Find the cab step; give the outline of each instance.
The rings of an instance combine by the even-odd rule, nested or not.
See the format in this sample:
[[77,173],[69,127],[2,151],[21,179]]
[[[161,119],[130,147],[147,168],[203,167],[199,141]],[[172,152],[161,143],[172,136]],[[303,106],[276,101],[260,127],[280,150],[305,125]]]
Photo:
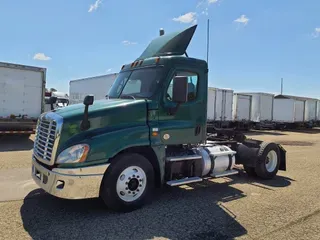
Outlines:
[[215,174],[217,173],[212,173],[211,176],[212,177],[216,178],[229,176],[231,175],[235,175],[239,173],[239,171],[232,169],[233,170],[229,170],[221,173]]
[[194,154],[192,155],[187,155],[177,156],[167,157],[166,160],[168,162],[185,161],[194,160],[198,160],[202,159],[202,156]]
[[167,182],[167,185],[172,186],[176,186],[192,183],[197,182],[201,182],[203,179],[199,177],[189,177],[191,178],[187,178],[176,180],[172,180]]

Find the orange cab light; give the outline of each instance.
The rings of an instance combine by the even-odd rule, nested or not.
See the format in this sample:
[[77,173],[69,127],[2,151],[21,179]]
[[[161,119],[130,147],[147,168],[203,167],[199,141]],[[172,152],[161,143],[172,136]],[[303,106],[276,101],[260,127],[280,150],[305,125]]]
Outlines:
[[152,136],[158,136],[158,132],[152,132]]
[[139,61],[136,61],[134,66],[136,67],[138,65]]
[[124,64],[121,69],[122,70],[125,66]]
[[160,57],[156,58],[156,63],[159,63],[160,59]]
[[134,65],[134,62],[132,62],[131,67],[135,66]]
[[143,60],[141,60],[139,66],[141,66],[143,62]]

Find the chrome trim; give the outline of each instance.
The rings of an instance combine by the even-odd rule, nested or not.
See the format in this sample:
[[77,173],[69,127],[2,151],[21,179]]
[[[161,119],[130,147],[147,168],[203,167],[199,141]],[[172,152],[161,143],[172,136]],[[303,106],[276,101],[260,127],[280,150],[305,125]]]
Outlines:
[[109,164],[106,164],[97,166],[69,169],[56,168],[51,171],[39,164],[33,156],[32,161],[32,177],[38,186],[48,193],[52,195],[60,198],[71,199],[79,199],[94,198],[99,197],[100,193],[100,187],[104,174],[105,170],[108,168]]
[[88,175],[99,175],[104,174],[106,170],[109,166],[111,164],[100,164],[102,165],[91,166],[79,168],[53,168],[52,171],[58,174],[71,175],[79,175],[83,176]]
[[176,186],[192,183],[197,182],[201,182],[203,179],[199,177],[189,177],[191,178],[187,178],[176,180],[172,180],[167,182],[167,185],[172,186]]
[[167,156],[166,161],[170,162],[181,161],[195,160],[199,160],[202,159],[202,156],[197,155],[193,154],[195,155],[190,155],[176,156],[168,157]]
[[[56,154],[60,139],[63,122],[63,118],[57,114],[53,112],[48,112],[41,114],[38,120],[34,144],[34,148],[33,150],[34,154],[39,161],[47,165],[53,165],[56,158]],[[45,140],[40,138],[41,134],[47,135]],[[52,143],[48,141],[54,141]]]

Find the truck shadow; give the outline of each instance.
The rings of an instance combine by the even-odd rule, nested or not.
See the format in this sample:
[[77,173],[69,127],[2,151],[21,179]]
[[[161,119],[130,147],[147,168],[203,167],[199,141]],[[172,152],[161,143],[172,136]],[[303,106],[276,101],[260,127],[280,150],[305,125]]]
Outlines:
[[2,136],[0,139],[0,152],[17,151],[22,151],[31,150],[33,147],[34,142],[33,141],[31,138],[27,139],[17,136]]
[[[88,239],[157,239],[188,239],[192,240],[215,239],[231,239],[247,234],[246,229],[237,221],[237,217],[223,204],[247,196],[241,191],[230,186],[241,181],[239,177],[234,177],[231,183],[219,183],[208,181],[200,183],[191,184],[184,188],[165,188],[160,190],[155,194],[153,203],[133,212],[122,214],[108,211],[100,199],[76,200],[66,200],[53,197],[39,190],[34,190],[26,197],[20,210],[24,228],[30,235],[32,239],[50,238],[55,239],[69,239],[73,238]],[[279,177],[270,184],[276,186],[275,182],[282,182],[276,187],[282,187],[290,185],[289,180]]]

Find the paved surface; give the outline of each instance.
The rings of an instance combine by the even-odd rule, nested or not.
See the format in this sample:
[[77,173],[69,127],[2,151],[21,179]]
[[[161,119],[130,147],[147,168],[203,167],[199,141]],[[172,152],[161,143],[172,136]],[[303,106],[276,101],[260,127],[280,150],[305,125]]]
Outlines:
[[122,239],[264,239],[320,239],[320,194],[319,187],[320,157],[319,153],[320,141],[320,131],[314,130],[306,133],[272,132],[249,134],[259,139],[283,143],[288,152],[288,172],[280,172],[279,176],[270,181],[259,181],[248,177],[245,173],[229,178],[217,179],[199,184],[192,184],[184,188],[168,188],[158,192],[153,203],[137,211],[125,214],[119,214],[108,211],[99,199],[70,201],[52,197],[37,188],[30,179],[29,171],[32,147],[32,137],[29,141],[21,142],[17,139],[0,140],[0,239]]

